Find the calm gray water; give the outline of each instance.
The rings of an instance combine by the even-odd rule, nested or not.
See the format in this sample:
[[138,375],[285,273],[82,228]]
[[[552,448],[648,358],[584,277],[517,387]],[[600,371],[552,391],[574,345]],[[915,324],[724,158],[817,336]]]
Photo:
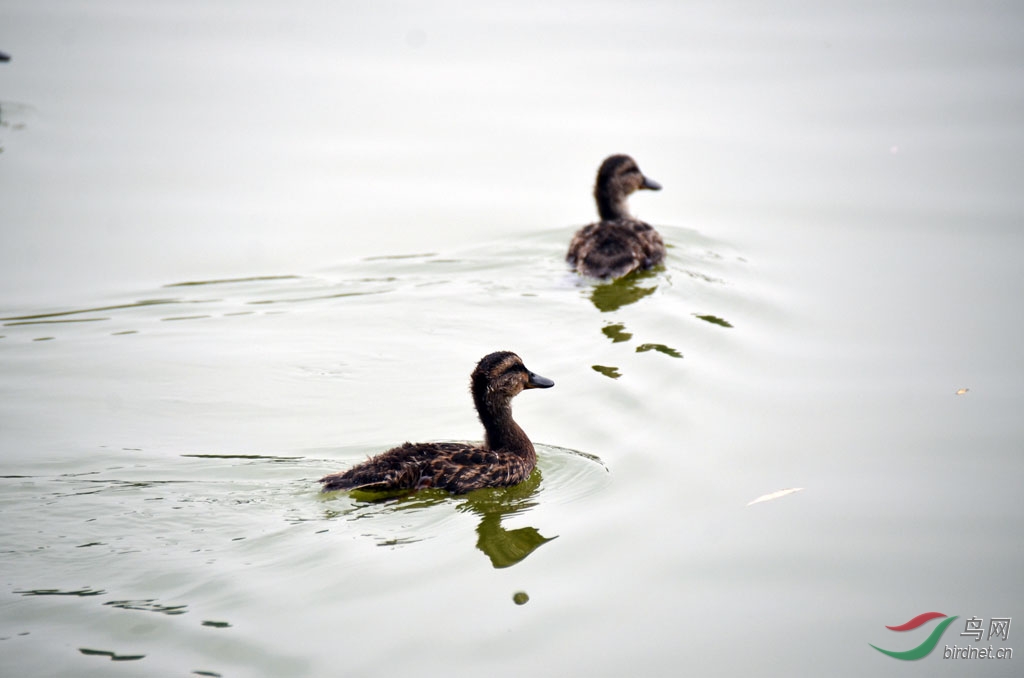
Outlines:
[[[0,134],[0,665],[3,675],[165,676],[489,675],[1020,676],[1021,630],[975,643],[964,620],[1024,617],[1024,411],[1021,300],[1024,295],[1024,13],[1016,3],[387,3],[57,3],[7,1],[0,14]],[[316,479],[405,440],[479,440],[467,376],[484,353],[509,348],[557,386],[517,397],[514,414],[539,447],[539,471],[520,487],[455,497],[431,492],[381,504],[317,492]],[[659,227],[671,248],[664,269],[602,286],[570,274],[562,260],[571,232],[595,215],[590,193],[597,164],[613,152],[629,152],[665,190],[633,196],[633,212]],[[932,610],[956,617],[928,657],[904,662],[871,649],[909,650],[923,643],[937,623],[898,633],[885,629]],[[943,659],[944,647],[991,646],[1020,652],[1010,659]]]

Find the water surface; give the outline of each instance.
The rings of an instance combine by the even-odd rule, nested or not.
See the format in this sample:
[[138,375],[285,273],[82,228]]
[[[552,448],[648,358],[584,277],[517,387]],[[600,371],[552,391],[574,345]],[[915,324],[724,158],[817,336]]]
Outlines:
[[[679,675],[1017,675],[1018,660],[942,660],[943,644],[968,645],[956,620],[932,656],[902,663],[870,648],[910,649],[928,632],[886,630],[925,611],[988,619],[1024,610],[1022,467],[1020,299],[1024,293],[1021,176],[1024,67],[1020,11],[1012,4],[943,2],[870,7],[855,3],[645,4],[392,5],[62,5],[59,12],[16,1],[6,7],[0,69],[0,524],[0,667],[23,675],[326,675],[413,671],[429,675]],[[514,415],[538,446],[539,469],[523,486],[456,497],[431,492],[384,502],[317,492],[316,479],[405,440],[479,440],[468,390],[468,374],[482,355],[509,348],[557,386],[517,397]],[[610,285],[579,279],[561,261],[574,228],[592,219],[591,181],[601,158],[629,152],[665,190],[634,196],[631,207],[671,244],[666,266]]]

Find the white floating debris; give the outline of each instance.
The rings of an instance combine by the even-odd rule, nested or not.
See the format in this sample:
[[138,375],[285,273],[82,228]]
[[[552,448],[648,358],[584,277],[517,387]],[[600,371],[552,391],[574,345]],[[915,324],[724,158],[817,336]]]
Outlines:
[[805,488],[792,488],[784,489],[763,495],[748,503],[747,507],[758,503],[774,500],[803,490]]

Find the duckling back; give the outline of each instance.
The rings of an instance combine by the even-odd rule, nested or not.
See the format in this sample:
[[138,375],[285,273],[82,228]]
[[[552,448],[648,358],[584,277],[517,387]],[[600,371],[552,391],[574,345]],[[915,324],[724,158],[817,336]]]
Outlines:
[[621,219],[615,221],[590,224],[576,233],[570,245],[567,260],[580,274],[600,278],[619,278],[637,270],[650,268],[662,262],[665,256],[665,246],[660,236],[654,228],[643,222],[633,219]]
[[459,494],[483,487],[500,487],[518,484],[529,476],[535,465],[535,459],[500,453],[465,443],[407,443],[378,455],[346,471],[321,478],[322,491],[357,490],[369,492],[382,492],[436,488]]

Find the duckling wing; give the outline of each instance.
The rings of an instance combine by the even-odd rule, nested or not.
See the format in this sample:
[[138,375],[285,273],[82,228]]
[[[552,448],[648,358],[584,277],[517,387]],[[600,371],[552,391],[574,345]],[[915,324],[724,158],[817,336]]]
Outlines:
[[567,262],[571,265],[576,266],[578,262],[584,258],[586,253],[587,244],[593,236],[594,232],[601,224],[595,223],[583,227],[576,232],[570,243],[566,258]]
[[634,226],[634,232],[640,244],[643,257],[643,268],[649,268],[660,264],[665,258],[666,251],[663,239],[655,229],[646,223],[637,221]]
[[462,443],[406,443],[400,446],[377,455],[345,471],[325,476],[320,480],[324,492],[339,490],[359,490],[377,492],[400,490],[412,490],[434,487],[448,489],[453,478],[457,485],[463,478],[474,477],[472,471],[474,467],[493,465],[497,457],[494,452]]
[[454,493],[459,494],[484,487],[502,486],[520,482],[516,475],[510,472],[517,458],[512,455],[502,455],[484,448],[451,444],[445,454],[440,454],[430,460],[422,472],[421,482],[423,486],[442,488]]

